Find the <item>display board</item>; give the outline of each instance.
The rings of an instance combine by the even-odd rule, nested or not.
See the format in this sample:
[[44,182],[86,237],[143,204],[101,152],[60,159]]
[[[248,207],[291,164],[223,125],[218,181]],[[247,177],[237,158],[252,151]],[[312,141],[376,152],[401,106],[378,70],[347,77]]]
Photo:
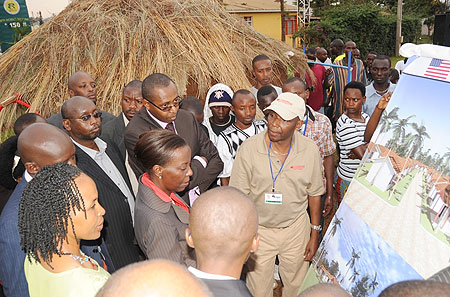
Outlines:
[[401,77],[389,104],[382,117],[359,167],[338,210],[335,215],[314,258],[308,274],[305,287],[320,282],[328,282],[338,284],[354,296],[377,296],[386,287],[401,280],[426,279],[450,264],[450,140],[449,136],[450,126],[450,61],[428,57],[413,57]]

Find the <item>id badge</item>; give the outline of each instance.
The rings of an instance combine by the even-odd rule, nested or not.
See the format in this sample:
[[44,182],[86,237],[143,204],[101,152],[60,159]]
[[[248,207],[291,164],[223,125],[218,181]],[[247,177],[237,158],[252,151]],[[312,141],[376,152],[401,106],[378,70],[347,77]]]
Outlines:
[[277,191],[274,192],[266,193],[265,194],[265,202],[266,204],[270,204],[281,205],[282,203],[282,193]]

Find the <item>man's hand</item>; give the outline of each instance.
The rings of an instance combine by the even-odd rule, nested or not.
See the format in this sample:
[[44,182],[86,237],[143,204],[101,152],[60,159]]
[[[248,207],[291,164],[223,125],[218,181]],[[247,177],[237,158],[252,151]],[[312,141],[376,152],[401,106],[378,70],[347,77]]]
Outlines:
[[317,250],[319,245],[319,235],[318,231],[314,230],[312,230],[311,238],[310,239],[306,247],[304,255],[304,261],[311,261]]
[[358,159],[357,155],[351,151],[347,154],[347,155],[349,159],[355,160],[353,159]]
[[325,75],[325,76],[327,80],[329,76],[332,72],[333,71],[331,67],[327,69],[326,68]]
[[389,102],[392,95],[392,92],[389,92],[381,97],[376,107],[381,110],[385,110]]
[[327,193],[327,195],[324,202],[323,216],[326,217],[328,217],[330,215],[332,208],[332,193]]

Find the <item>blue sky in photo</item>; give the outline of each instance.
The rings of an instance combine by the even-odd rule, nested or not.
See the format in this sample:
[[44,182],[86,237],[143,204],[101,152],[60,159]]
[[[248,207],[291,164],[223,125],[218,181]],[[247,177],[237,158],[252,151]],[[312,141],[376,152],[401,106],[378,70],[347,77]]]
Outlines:
[[[357,279],[366,274],[372,277],[377,273],[377,282],[380,284],[370,296],[378,296],[383,289],[394,283],[405,280],[418,279],[424,279],[375,232],[344,202],[342,202],[335,216],[342,218],[342,222],[334,237],[330,236],[333,223],[331,223],[324,240],[326,249],[328,253],[326,257],[330,263],[333,259],[339,263],[341,275],[345,275],[348,269],[347,262],[351,259],[353,247],[360,254],[360,258],[355,265],[356,270],[360,271],[360,275]],[[342,287],[350,292],[352,285],[349,279],[354,269],[351,269],[343,281],[339,278]]]
[[[437,152],[441,155],[449,150],[446,148],[450,146],[449,136],[450,126],[450,83],[406,74],[402,74],[401,78],[387,108],[387,113],[396,107],[399,107],[398,114],[400,118],[405,118],[412,114],[416,116],[410,120],[420,125],[423,120],[428,132],[430,139],[425,139],[423,151],[430,149],[432,155]],[[389,140],[391,133],[388,133],[382,140],[375,141],[383,145]],[[413,131],[410,127],[406,134]],[[375,132],[374,137],[379,134]]]

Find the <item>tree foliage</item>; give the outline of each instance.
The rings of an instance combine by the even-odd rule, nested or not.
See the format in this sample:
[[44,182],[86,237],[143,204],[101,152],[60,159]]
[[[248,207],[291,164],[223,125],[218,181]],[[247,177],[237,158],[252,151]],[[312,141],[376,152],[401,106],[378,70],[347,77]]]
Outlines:
[[[321,20],[297,32],[297,37],[306,34],[309,38],[310,42],[309,47],[316,46],[321,46],[327,48],[333,39],[339,38],[345,41],[350,40],[355,41],[362,55],[366,55],[368,51],[375,51],[380,54],[393,54],[395,50],[395,45],[396,17],[394,14],[390,13],[376,5],[371,3],[356,5],[341,5],[325,10],[321,11]],[[419,16],[409,15],[404,15],[402,23],[402,34],[404,37],[404,42],[412,42],[420,33],[421,22]]]

